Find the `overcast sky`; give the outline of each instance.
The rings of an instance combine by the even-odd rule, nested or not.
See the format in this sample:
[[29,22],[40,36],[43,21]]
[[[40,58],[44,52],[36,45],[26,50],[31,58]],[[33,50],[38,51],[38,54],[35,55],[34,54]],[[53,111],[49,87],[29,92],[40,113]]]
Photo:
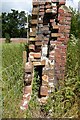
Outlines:
[[[2,12],[10,12],[11,9],[13,9],[17,10],[22,11],[22,10],[27,12],[28,10],[30,13],[32,6],[32,0],[0,0],[0,7],[1,5],[0,10],[1,8]],[[78,1],[80,0],[65,0],[67,1],[66,4],[67,6],[71,6],[75,8],[78,8]]]

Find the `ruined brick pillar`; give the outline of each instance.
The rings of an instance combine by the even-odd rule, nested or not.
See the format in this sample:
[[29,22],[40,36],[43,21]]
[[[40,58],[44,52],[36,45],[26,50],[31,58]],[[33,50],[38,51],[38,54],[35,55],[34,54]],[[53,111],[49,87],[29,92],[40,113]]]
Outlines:
[[[40,102],[44,103],[51,92],[55,90],[56,85],[57,85],[59,80],[64,80],[65,72],[66,59],[67,43],[69,39],[70,28],[71,18],[71,12],[65,5],[65,0],[33,0],[32,5],[33,5],[32,12],[32,18],[30,31],[29,38],[29,48],[28,59],[28,63],[26,63],[26,70],[25,68],[26,78],[27,84],[25,85],[29,84],[30,86],[32,80],[31,76],[32,70],[32,68],[37,67],[39,68],[39,66],[42,67],[41,79],[40,90]],[[28,69],[28,65],[29,67],[31,69]],[[29,79],[28,77],[29,74]]]

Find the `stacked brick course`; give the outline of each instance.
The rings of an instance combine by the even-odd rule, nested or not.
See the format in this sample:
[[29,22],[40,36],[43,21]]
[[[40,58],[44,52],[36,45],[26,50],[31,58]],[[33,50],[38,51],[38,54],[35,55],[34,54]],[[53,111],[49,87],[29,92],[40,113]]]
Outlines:
[[[65,6],[65,0],[40,0],[42,1],[37,0],[33,0],[32,19],[32,23],[31,21],[32,27],[30,30],[29,41],[29,46],[28,63],[25,63],[30,65],[31,62],[30,70],[28,66],[26,70],[25,68],[25,71],[27,78],[25,77],[28,85],[29,82],[31,86],[31,80],[32,80],[30,72],[32,71],[30,71],[32,67],[33,66],[42,66],[42,73],[40,89],[40,98],[41,96],[40,102],[44,102],[49,94],[54,90],[58,80],[64,80],[65,70],[66,58],[67,44],[69,37],[70,27],[71,17],[71,13],[69,9]],[[28,77],[28,72],[30,77],[29,79]]]

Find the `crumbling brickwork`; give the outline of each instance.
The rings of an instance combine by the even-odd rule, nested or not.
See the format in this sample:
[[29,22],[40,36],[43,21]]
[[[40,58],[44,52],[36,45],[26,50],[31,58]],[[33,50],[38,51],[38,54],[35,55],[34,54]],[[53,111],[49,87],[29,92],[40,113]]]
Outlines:
[[42,66],[41,80],[40,91],[40,102],[42,102],[44,103],[47,97],[55,88],[58,83],[59,80],[64,80],[65,71],[66,59],[67,43],[69,39],[70,28],[71,18],[71,13],[69,9],[65,6],[65,0],[33,0],[32,19],[31,23],[32,27],[30,28],[29,41],[29,47],[28,60],[26,64],[25,65],[25,75],[24,79],[26,87],[28,87],[33,84],[32,83],[33,70],[34,66],[37,67]]

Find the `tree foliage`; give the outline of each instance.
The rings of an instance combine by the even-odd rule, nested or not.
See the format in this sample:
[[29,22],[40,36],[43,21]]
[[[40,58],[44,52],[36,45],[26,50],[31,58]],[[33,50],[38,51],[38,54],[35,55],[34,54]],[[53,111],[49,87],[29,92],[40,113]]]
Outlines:
[[[27,20],[27,19],[25,11],[18,12],[18,10],[15,10],[11,9],[11,13],[9,13],[7,14],[6,12],[2,13],[2,37],[6,37],[5,34],[5,33],[9,34],[10,38],[14,38],[17,37],[21,38],[22,37],[26,37],[27,35],[27,31],[25,27]],[[28,18],[29,16],[29,22],[31,18],[31,17],[29,14]],[[30,24],[29,25],[30,27]]]
[[75,9],[71,8],[73,7],[68,7],[71,9],[72,13],[71,25],[71,29],[70,33],[74,35],[75,35],[76,38],[80,38],[80,12]]

